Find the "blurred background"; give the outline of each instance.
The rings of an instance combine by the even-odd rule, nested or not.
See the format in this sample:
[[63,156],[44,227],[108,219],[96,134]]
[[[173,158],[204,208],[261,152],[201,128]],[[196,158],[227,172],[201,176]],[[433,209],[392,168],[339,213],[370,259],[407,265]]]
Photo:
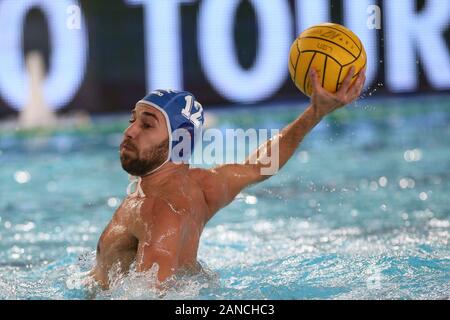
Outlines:
[[448,13],[447,0],[397,1],[350,0],[290,1],[187,1],[137,0],[87,1],[58,0],[49,2],[26,0],[13,1],[3,0],[0,5],[1,25],[3,31],[0,37],[0,117],[5,118],[22,109],[29,93],[25,59],[29,52],[38,51],[43,55],[45,76],[43,87],[45,100],[52,109],[62,112],[85,111],[91,113],[128,112],[140,96],[155,88],[177,88],[192,91],[205,106],[263,103],[285,100],[305,101],[288,77],[287,54],[291,43],[300,32],[313,24],[329,21],[344,24],[355,32],[365,45],[368,57],[367,87],[377,88],[377,95],[448,93],[450,89],[450,73]]
[[[360,37],[369,56],[365,91],[359,101],[328,116],[309,134],[293,158],[277,176],[244,192],[209,223],[201,240],[199,255],[208,275],[180,279],[181,286],[168,293],[168,298],[355,299],[367,298],[446,299],[450,298],[450,179],[450,0],[251,0],[0,0],[0,299],[58,299],[89,298],[82,282],[95,257],[94,252],[99,235],[124,197],[128,180],[118,158],[118,147],[132,107],[145,94],[158,87],[190,90],[205,107],[207,123],[222,130],[229,128],[282,128],[302,112],[309,101],[293,85],[287,69],[289,47],[296,36],[309,26],[327,21],[344,24]],[[157,298],[136,274],[122,280],[98,298]]]

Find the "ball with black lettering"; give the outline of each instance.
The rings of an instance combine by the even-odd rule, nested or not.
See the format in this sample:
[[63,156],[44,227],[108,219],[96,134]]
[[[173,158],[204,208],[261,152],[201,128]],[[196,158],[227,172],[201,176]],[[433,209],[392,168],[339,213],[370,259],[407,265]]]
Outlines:
[[351,66],[355,66],[355,73],[353,77],[352,82],[354,81],[359,73],[366,65],[367,59],[365,50],[363,45],[359,38],[349,29],[341,25],[333,23],[323,23],[309,28],[304,31],[296,38],[291,47],[289,57],[289,70],[291,77],[297,88],[307,96],[311,96],[312,92],[312,86],[309,76],[310,69],[313,68],[317,71],[319,80],[324,88],[330,92],[336,92],[347,74]]

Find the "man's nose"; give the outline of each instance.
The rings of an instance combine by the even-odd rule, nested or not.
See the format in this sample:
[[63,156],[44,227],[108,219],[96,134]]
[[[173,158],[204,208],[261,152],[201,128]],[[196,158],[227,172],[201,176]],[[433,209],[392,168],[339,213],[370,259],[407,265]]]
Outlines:
[[125,137],[132,139],[136,137],[138,133],[138,128],[136,120],[135,122],[131,123],[126,129],[124,133],[125,135]]

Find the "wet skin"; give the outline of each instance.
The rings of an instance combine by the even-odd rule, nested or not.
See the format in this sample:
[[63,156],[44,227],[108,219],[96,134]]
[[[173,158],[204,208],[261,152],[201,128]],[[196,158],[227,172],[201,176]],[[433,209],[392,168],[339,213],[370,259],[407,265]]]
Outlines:
[[205,224],[209,212],[209,208],[203,192],[203,187],[199,178],[202,174],[182,166],[168,164],[152,176],[152,180],[146,178],[141,184],[146,197],[128,196],[119,207],[99,239],[97,250],[97,264],[94,270],[95,278],[104,288],[108,288],[108,273],[114,265],[122,272],[126,272],[133,261],[136,261],[136,271],[143,271],[149,269],[155,261],[159,266],[159,280],[163,280],[177,271],[188,269],[195,271],[200,270],[197,261],[197,253],[200,236]]
[[[184,164],[167,163],[153,173],[142,177],[141,185],[144,196],[135,193],[127,197],[116,211],[98,241],[96,263],[90,275],[106,290],[109,286],[109,272],[115,268],[121,273],[126,273],[132,263],[136,261],[136,271],[140,272],[150,269],[154,264],[158,264],[158,280],[163,281],[183,270],[198,271],[200,267],[197,261],[197,254],[200,237],[206,223],[222,208],[231,202],[240,191],[248,186],[265,180],[271,176],[261,174],[261,168],[267,167],[266,151],[276,147],[279,151],[279,169],[287,162],[308,132],[328,114],[355,100],[360,95],[365,79],[365,71],[360,72],[354,84],[350,85],[354,70],[351,69],[337,93],[329,93],[320,86],[317,76],[313,69],[310,75],[313,86],[313,93],[311,103],[299,117],[283,129],[280,134],[262,145],[243,164],[228,164],[209,170],[189,167]],[[167,128],[163,114],[155,108],[138,103],[132,114],[132,122],[125,132],[120,151],[125,160],[154,157],[150,151],[151,147],[163,143],[168,137]]]

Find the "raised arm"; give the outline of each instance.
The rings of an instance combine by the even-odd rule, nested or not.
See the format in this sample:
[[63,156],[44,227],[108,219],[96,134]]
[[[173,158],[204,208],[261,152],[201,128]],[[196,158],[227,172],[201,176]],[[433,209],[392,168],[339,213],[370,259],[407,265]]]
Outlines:
[[355,82],[351,85],[351,80],[354,75],[354,68],[352,67],[343,82],[339,90],[335,93],[330,93],[323,88],[319,82],[317,74],[312,68],[310,76],[313,87],[313,93],[311,99],[311,103],[306,109],[298,118],[288,125],[277,135],[264,143],[251,155],[247,158],[243,164],[229,164],[218,167],[211,170],[210,192],[211,198],[209,202],[211,210],[211,216],[218,210],[232,201],[241,190],[248,186],[262,181],[268,178],[276,172],[268,173],[263,170],[274,152],[278,149],[278,168],[281,169],[293,154],[307,133],[319,123],[323,117],[337,109],[355,100],[360,94],[364,84],[365,78],[365,69],[360,72]]

